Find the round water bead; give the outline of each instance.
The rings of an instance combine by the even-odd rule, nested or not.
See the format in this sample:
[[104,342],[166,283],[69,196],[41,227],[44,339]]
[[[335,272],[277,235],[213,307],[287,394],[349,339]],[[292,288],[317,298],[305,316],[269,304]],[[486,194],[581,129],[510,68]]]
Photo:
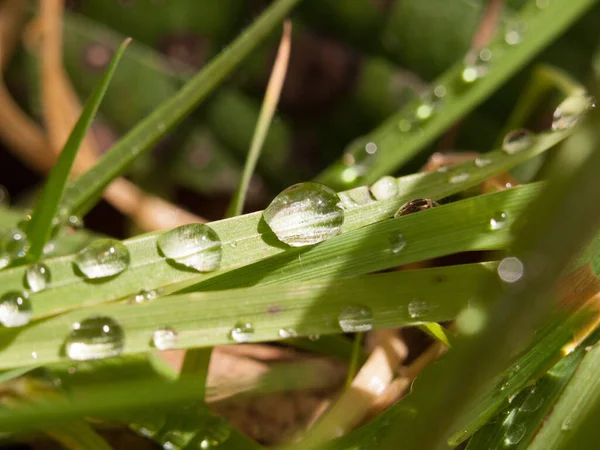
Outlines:
[[394,177],[390,176],[383,176],[370,187],[370,191],[374,198],[379,201],[388,199],[397,196],[399,193],[399,187],[397,181]]
[[341,329],[346,333],[361,332],[365,332],[372,329],[373,321],[373,315],[371,309],[366,306],[358,305],[348,305],[343,308],[338,317],[338,322]]
[[506,134],[503,140],[502,149],[505,152],[509,154],[515,154],[520,152],[530,147],[533,141],[533,137],[532,133],[525,129],[516,129],[518,130],[513,130]]
[[203,450],[216,448],[230,438],[231,428],[227,422],[227,421],[219,417],[213,417],[208,418],[203,430],[199,434],[201,437],[199,448]]
[[101,359],[120,354],[123,350],[125,339],[125,335],[123,329],[114,319],[104,316],[92,316],[74,324],[71,332],[65,342],[65,350],[66,354],[70,359],[80,361]]
[[254,337],[254,328],[251,323],[243,322],[239,321],[241,322],[237,322],[230,332],[230,337],[235,341],[239,343],[244,343],[252,341]]
[[12,228],[5,232],[0,241],[0,250],[10,261],[25,257],[30,248],[30,244],[26,234],[21,228]]
[[412,200],[402,205],[394,215],[394,218],[411,214],[433,208],[440,205],[432,199],[422,198],[418,199]]
[[26,271],[25,276],[26,283],[29,288],[32,292],[38,292],[45,289],[50,282],[51,276],[50,272],[48,268],[45,264],[40,263],[36,263],[29,266]]
[[178,336],[177,332],[173,329],[169,327],[164,327],[154,331],[152,335],[152,343],[154,347],[160,350],[166,350],[174,348],[177,344]]
[[344,211],[338,204],[340,200],[337,194],[329,188],[318,183],[310,182],[295,184],[281,192],[264,211],[263,216],[265,221],[279,240],[291,246],[296,247],[311,245],[321,242],[340,233],[344,220]]
[[575,95],[568,97],[558,105],[553,114],[552,130],[565,130],[574,126],[594,104],[593,99],[588,96],[582,95]]
[[388,239],[390,246],[390,248],[393,254],[396,254],[402,251],[402,250],[406,245],[406,241],[402,233],[392,233]]
[[486,48],[481,50],[474,50],[469,52],[464,59],[464,67],[461,76],[462,80],[466,83],[471,83],[484,77],[489,72],[491,57],[492,59],[492,52]]
[[29,323],[32,315],[32,309],[30,301],[26,293],[18,291],[9,291],[0,297],[0,323],[6,327],[20,327]]
[[221,241],[215,231],[205,224],[188,224],[163,233],[158,239],[157,244],[161,252],[169,259],[177,263],[194,269],[200,272],[208,272],[216,270],[220,267],[222,251],[222,246]]
[[506,226],[507,222],[507,214],[504,212],[496,212],[498,213],[494,213],[494,214],[490,220],[490,229],[494,231],[502,229]]
[[102,239],[94,242],[77,254],[75,258],[75,264],[79,269],[87,278],[92,279],[102,278],[116,275],[126,270],[130,262],[130,257],[129,252],[126,246],[118,240],[110,239]]

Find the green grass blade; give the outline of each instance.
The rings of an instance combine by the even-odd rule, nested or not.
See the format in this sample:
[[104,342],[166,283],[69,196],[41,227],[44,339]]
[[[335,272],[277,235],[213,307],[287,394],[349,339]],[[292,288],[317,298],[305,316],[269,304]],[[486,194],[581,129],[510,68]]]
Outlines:
[[29,253],[29,258],[35,261],[40,259],[43,254],[44,246],[50,238],[53,222],[59,211],[59,205],[63,197],[71,170],[81,144],[89,128],[107,89],[114,73],[130,41],[128,38],[121,45],[114,55],[102,78],[84,106],[83,110],[53,168],[44,187],[43,191],[35,209],[33,210],[31,220],[28,225],[28,236],[31,246]]
[[[205,347],[235,343],[229,332],[240,322],[251,324],[254,331],[251,337],[255,342],[281,340],[280,329],[293,329],[297,336],[324,335],[342,332],[337,320],[343,308],[351,304],[364,305],[371,309],[374,328],[391,327],[452,319],[474,293],[477,278],[496,270],[493,264],[473,264],[412,271],[388,273],[341,280],[257,287],[244,289],[172,296],[141,304],[112,304],[80,309],[39,321],[23,328],[0,330],[0,338],[4,345],[0,353],[0,369],[18,367],[33,364],[47,364],[68,360],[62,353],[61,346],[69,333],[72,324],[92,315],[109,316],[120,324],[126,336],[122,355],[153,351],[151,335],[155,329],[169,325],[179,334],[175,348]],[[409,304],[419,298],[419,314],[409,313]],[[372,292],[395,292],[394,296],[372,296]]]
[[79,448],[89,450],[112,450],[112,447],[98,434],[94,430],[87,422],[81,421],[72,421],[60,426],[56,426],[46,431],[54,440],[63,444],[67,448]]
[[462,85],[460,78],[465,64],[459,62],[437,80],[431,86],[444,86],[446,90],[442,106],[426,121],[419,125],[420,132],[403,132],[398,125],[401,120],[413,116],[420,103],[413,102],[391,117],[368,135],[349,146],[348,151],[364,152],[364,145],[368,142],[374,142],[377,146],[376,157],[369,159],[364,176],[357,176],[345,171],[350,168],[339,161],[320,175],[316,180],[338,189],[347,188],[354,185],[373,182],[381,176],[393,172],[432,142],[435,138],[497,90],[499,86],[505,82],[595,3],[595,0],[558,0],[549,2],[544,8],[538,8],[535,2],[529,2],[514,20],[526,24],[527,31],[520,44],[511,46],[506,43],[503,31],[489,47],[492,53],[488,74],[466,87]]
[[104,188],[115,178],[123,174],[135,159],[152,148],[164,134],[176,126],[226,78],[239,64],[289,13],[299,0],[278,0],[269,7],[250,27],[211,62],[197,75],[191,79],[171,98],[136,126],[122,139],[90,170],[81,176],[68,186],[62,206],[66,208],[72,213],[82,215],[99,197]]

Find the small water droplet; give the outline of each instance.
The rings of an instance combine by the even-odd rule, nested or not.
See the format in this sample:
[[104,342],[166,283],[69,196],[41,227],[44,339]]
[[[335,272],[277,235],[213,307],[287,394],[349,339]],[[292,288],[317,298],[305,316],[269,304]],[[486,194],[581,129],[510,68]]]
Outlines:
[[408,313],[411,318],[416,319],[421,317],[429,311],[429,307],[428,303],[422,300],[416,299],[410,302],[408,306]]
[[5,232],[0,241],[0,251],[11,261],[25,257],[29,250],[30,244],[25,231],[19,228],[12,228]]
[[26,284],[32,292],[38,292],[43,290],[47,287],[50,282],[51,276],[50,272],[48,268],[45,264],[39,263],[31,265],[27,268],[25,275]]
[[506,26],[504,38],[506,43],[511,46],[520,44],[522,41],[525,33],[526,27],[526,23],[521,20],[516,20],[508,23],[508,25]]
[[552,130],[564,130],[572,128],[585,114],[593,105],[593,101],[590,97],[583,95],[573,95],[562,101],[556,109],[553,114]]
[[518,153],[530,147],[532,143],[533,139],[532,133],[525,129],[517,129],[511,131],[504,137],[502,146],[502,150],[510,155]]
[[159,295],[159,291],[157,290],[147,290],[143,289],[136,294],[132,300],[136,303],[143,303],[156,299]]
[[394,219],[395,218],[415,213],[429,209],[439,206],[439,204],[433,200],[425,198],[421,198],[419,199],[412,200],[402,205],[394,215]]
[[320,335],[318,334],[312,334],[307,336],[310,341],[316,341],[320,339]]
[[74,215],[70,215],[66,218],[65,225],[75,230],[79,230],[84,228],[84,222],[82,218],[78,216]]
[[384,176],[377,181],[370,187],[370,191],[375,199],[379,201],[388,199],[397,196],[399,193],[399,187],[397,181],[394,177],[388,176]]
[[32,309],[30,300],[25,292],[13,291],[9,291],[0,297],[0,323],[6,327],[20,327],[29,323],[32,315]]
[[94,242],[77,254],[75,258],[75,263],[79,269],[87,278],[92,279],[102,278],[116,275],[127,269],[130,261],[130,257],[129,252],[126,246],[118,240],[110,239],[102,239]]
[[490,229],[493,231],[503,229],[507,224],[507,214],[504,212],[496,212],[492,217],[490,220]]
[[199,446],[203,450],[215,448],[227,441],[231,434],[231,429],[226,420],[219,417],[210,417],[205,425],[203,430],[200,435],[202,439]]
[[483,157],[479,157],[474,160],[475,167],[482,168],[487,166],[492,163],[492,160],[488,158]]
[[466,181],[470,178],[470,174],[467,172],[458,172],[460,173],[455,173],[450,176],[448,181],[452,184],[456,184],[461,183]]
[[157,240],[157,244],[160,250],[168,259],[201,272],[208,272],[216,270],[220,267],[222,251],[222,247],[220,239],[214,230],[208,226],[204,224],[195,223],[182,226],[166,232],[161,235]]
[[252,324],[247,322],[243,322],[239,321],[241,322],[237,322],[230,332],[230,337],[235,341],[239,343],[244,343],[251,342],[254,337],[254,328]]
[[120,354],[124,348],[125,335],[122,328],[114,319],[104,316],[92,316],[74,324],[71,332],[66,339],[65,344],[65,351],[67,356],[72,360],[82,361],[89,360],[101,359]]
[[31,355],[33,359],[37,359],[38,357],[37,353],[36,352],[32,352]]
[[543,400],[542,396],[536,394],[536,386],[530,386],[523,389],[524,390],[518,395],[524,397],[524,398],[519,408],[521,411],[528,412],[532,412],[537,410],[541,407]]
[[497,270],[500,278],[505,282],[510,283],[514,283],[521,279],[524,273],[524,268],[523,264],[519,258],[513,257],[507,257],[502,260],[499,265]]
[[566,418],[561,424],[561,430],[566,431],[570,431],[572,428],[571,418]]
[[292,338],[297,336],[297,332],[292,328],[281,328],[278,332],[279,337],[283,339]]
[[371,330],[373,322],[373,315],[371,309],[365,306],[359,305],[348,305],[342,309],[338,317],[338,322],[342,330],[347,333],[364,332]]
[[510,426],[505,435],[504,442],[504,446],[510,446],[518,444],[522,440],[526,433],[526,426],[522,423],[517,423]]
[[152,335],[152,342],[153,346],[159,350],[164,350],[173,349],[177,344],[178,336],[177,332],[173,329],[169,327],[164,327],[154,331]]
[[461,75],[462,80],[466,83],[472,83],[486,76],[489,71],[490,63],[492,55],[491,51],[486,48],[481,50],[474,50],[469,52],[465,57],[463,62],[464,66]]
[[479,306],[470,305],[463,309],[457,316],[455,323],[459,332],[464,335],[473,335],[478,333],[484,328],[487,318],[485,311]]
[[388,239],[390,246],[390,248],[393,254],[397,254],[401,252],[404,248],[406,245],[406,241],[402,233],[393,233]]
[[435,113],[439,111],[443,105],[443,98],[446,94],[444,86],[437,86],[431,93],[427,94],[421,98],[421,103],[417,107],[415,111],[415,119],[420,122],[423,122],[427,120],[432,117]]
[[231,241],[230,244],[229,244],[231,248],[236,248],[237,246],[237,241]]
[[323,241],[340,233],[344,219],[344,210],[337,204],[341,201],[334,191],[323,185],[311,182],[307,182],[294,185],[281,192],[264,211],[263,215],[264,219],[279,240],[293,247],[297,247],[315,244]]

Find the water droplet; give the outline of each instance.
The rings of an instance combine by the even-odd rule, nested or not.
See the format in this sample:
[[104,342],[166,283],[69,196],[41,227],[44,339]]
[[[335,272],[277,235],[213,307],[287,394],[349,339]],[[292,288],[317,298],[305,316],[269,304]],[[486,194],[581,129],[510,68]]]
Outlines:
[[100,359],[115,356],[121,353],[124,346],[125,337],[123,329],[114,319],[104,316],[92,316],[74,324],[71,332],[65,342],[65,351],[67,356],[72,360],[82,361]]
[[159,291],[157,290],[147,290],[143,289],[136,294],[133,299],[135,303],[143,303],[156,299],[159,295]]
[[152,343],[154,347],[160,350],[166,350],[174,348],[177,344],[178,336],[177,332],[173,329],[169,327],[164,327],[154,331],[152,335]]
[[320,335],[318,334],[312,334],[307,336],[310,341],[316,341],[320,339]]
[[164,450],[181,450],[189,443],[192,438],[189,433],[184,433],[177,430],[168,430],[161,436],[160,441]]
[[455,322],[459,332],[465,335],[473,335],[479,333],[484,328],[487,318],[485,311],[481,308],[473,305],[469,305],[458,314]]
[[41,263],[37,263],[29,266],[26,271],[25,276],[26,283],[29,288],[32,292],[38,292],[43,290],[47,287],[50,282],[51,275],[49,270],[47,266]]
[[422,97],[421,102],[417,107],[415,111],[415,119],[421,122],[423,122],[427,120],[435,114],[443,105],[443,98],[446,93],[444,86],[436,86],[437,93],[442,94],[438,96],[435,89],[430,93]]
[[110,239],[102,239],[94,242],[77,254],[75,258],[75,263],[79,269],[87,278],[94,279],[107,277],[116,275],[122,272],[128,267],[130,260],[129,252],[126,246],[118,240]]
[[553,114],[552,130],[564,130],[572,128],[585,114],[593,105],[593,101],[590,97],[583,95],[572,95],[574,96],[567,97],[556,109]]
[[489,49],[485,48],[486,49],[470,51],[464,58],[464,67],[461,76],[462,80],[466,83],[472,83],[486,76],[489,71],[490,62],[492,55],[491,51]]
[[33,359],[37,359],[38,357],[37,353],[36,352],[32,352],[31,355]]
[[311,182],[307,182],[294,185],[281,192],[264,211],[263,215],[264,219],[279,240],[293,247],[297,247],[315,244],[323,241],[340,233],[344,219],[344,210],[337,204],[340,200],[334,191],[323,185]]
[[281,328],[278,332],[279,337],[283,339],[292,338],[297,336],[297,332],[292,328]]
[[82,218],[78,216],[74,215],[69,215],[66,219],[64,223],[64,225],[69,227],[75,230],[79,230],[84,228],[84,222]]
[[408,312],[410,317],[414,319],[421,317],[429,311],[429,307],[428,303],[422,300],[415,299],[410,302],[408,306]]
[[510,283],[514,283],[521,279],[524,272],[524,268],[523,264],[519,258],[513,257],[507,257],[502,260],[499,265],[497,270],[500,278],[505,282]]
[[216,270],[220,267],[222,250],[221,246],[221,242],[215,231],[207,225],[195,223],[179,227],[164,233],[158,238],[157,243],[160,250],[168,259],[201,272],[208,272]]
[[375,199],[371,196],[371,192],[369,190],[366,186],[361,186],[356,188],[355,188],[342,192],[338,194],[339,201],[338,206],[345,210],[350,210],[367,204],[374,203]]
[[492,160],[488,158],[483,157],[479,157],[474,160],[475,167],[482,168],[486,166],[487,166],[492,163]]
[[561,430],[566,431],[570,431],[572,428],[571,418],[566,418],[561,424]]
[[389,240],[390,248],[393,254],[397,254],[403,250],[403,249],[406,245],[406,241],[402,233],[394,233],[387,239]]
[[402,205],[394,215],[394,218],[411,214],[426,210],[435,207],[439,206],[439,204],[431,199],[423,198],[412,200]]
[[519,396],[523,396],[524,398],[519,408],[522,411],[528,412],[532,412],[538,410],[541,406],[544,398],[540,395],[536,395],[536,386],[530,386],[523,389]]
[[526,24],[523,20],[510,21],[506,27],[504,36],[506,44],[512,45],[517,45],[521,43],[526,29]]
[[388,199],[397,196],[399,193],[399,187],[397,182],[395,178],[390,176],[384,176],[374,183],[370,188],[370,190],[374,198],[379,201]]
[[254,328],[251,323],[243,322],[239,321],[241,322],[237,322],[230,332],[230,337],[235,341],[239,343],[244,343],[252,341],[254,337]]
[[458,172],[460,173],[455,173],[450,176],[448,181],[452,184],[456,184],[461,183],[466,181],[470,178],[470,174],[467,172]]
[[202,450],[211,449],[217,447],[226,441],[231,436],[231,429],[226,420],[219,417],[210,417],[205,425],[203,432],[201,433],[202,439],[199,446]]
[[6,327],[20,327],[29,323],[32,315],[32,309],[30,300],[25,292],[13,291],[9,291],[0,297],[0,323]]
[[493,231],[503,229],[507,224],[507,214],[504,212],[496,212],[498,213],[494,213],[494,214],[490,220],[490,229]]
[[230,247],[232,248],[236,248],[237,246],[237,241],[231,241],[230,243]]
[[338,322],[342,330],[347,333],[364,332],[371,330],[373,322],[373,317],[371,309],[365,306],[359,305],[348,305],[343,308],[338,317]]
[[0,241],[0,250],[10,261],[25,257],[29,250],[30,246],[26,233],[20,228],[12,228],[5,232]]
[[506,433],[504,440],[504,445],[509,446],[516,445],[522,440],[526,433],[526,426],[522,423],[517,423],[510,426]]
[[530,147],[532,143],[533,139],[532,133],[525,129],[519,129],[508,132],[503,140],[502,150],[510,155],[518,153]]

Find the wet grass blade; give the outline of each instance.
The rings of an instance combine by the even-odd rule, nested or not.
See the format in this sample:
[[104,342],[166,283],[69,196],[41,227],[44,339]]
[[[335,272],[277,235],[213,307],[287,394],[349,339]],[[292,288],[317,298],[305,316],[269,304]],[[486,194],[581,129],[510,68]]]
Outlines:
[[28,225],[28,236],[31,246],[28,257],[34,261],[40,259],[43,253],[44,246],[50,237],[54,219],[59,213],[59,205],[63,197],[71,170],[81,144],[94,118],[115,71],[130,41],[128,38],[121,45],[114,55],[102,78],[86,103],[80,117],[74,127],[50,174],[35,208],[32,213],[31,220]]
[[82,215],[95,203],[104,189],[111,181],[124,173],[135,159],[152,148],[163,135],[175,127],[217,87],[239,64],[289,13],[299,0],[279,0],[274,3],[244,32],[197,75],[191,79],[171,98],[137,125],[126,135],[90,170],[78,178],[68,186],[62,206],[74,214]]

